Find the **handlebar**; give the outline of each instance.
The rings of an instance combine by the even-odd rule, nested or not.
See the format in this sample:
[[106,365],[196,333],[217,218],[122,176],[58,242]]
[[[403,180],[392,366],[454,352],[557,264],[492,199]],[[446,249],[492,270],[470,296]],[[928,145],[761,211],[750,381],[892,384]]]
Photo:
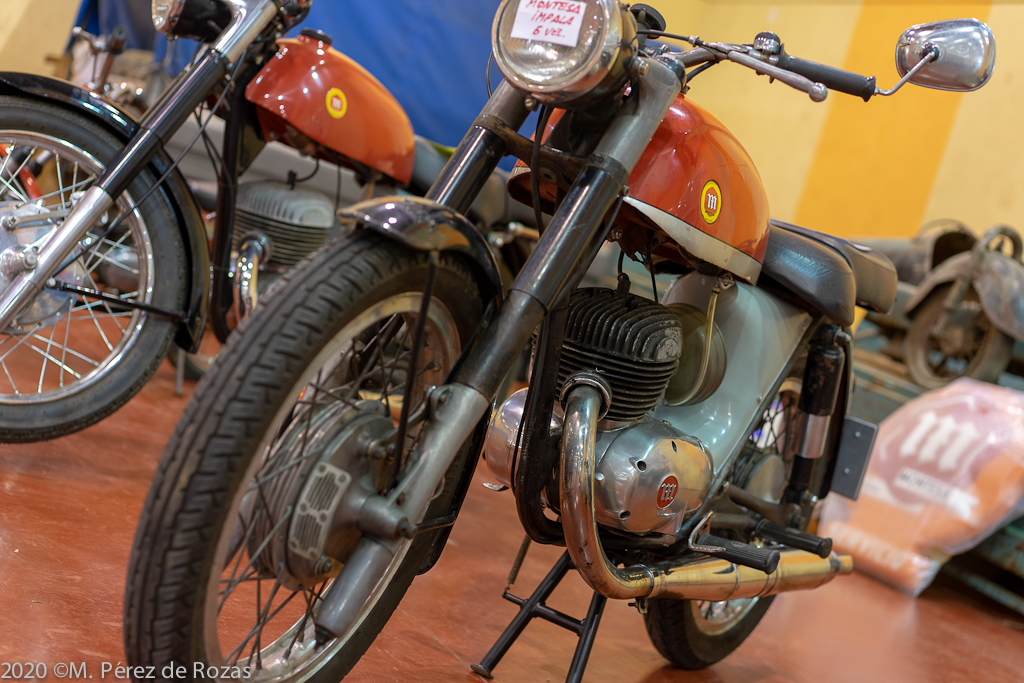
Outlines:
[[827,88],[862,98],[867,102],[876,92],[876,77],[867,77],[834,67],[812,61],[790,56],[783,51],[778,58],[777,65],[781,68],[800,75],[823,85]]
[[827,88],[862,98],[867,101],[878,92],[875,77],[868,77],[834,67],[787,55],[781,45],[775,45],[776,56],[768,58],[766,53],[761,52],[748,45],[704,42],[696,36],[683,37],[659,31],[646,31],[656,35],[684,40],[694,45],[693,49],[673,55],[677,62],[688,68],[703,62],[727,60],[738,63],[809,94],[813,101],[823,101],[827,96]]

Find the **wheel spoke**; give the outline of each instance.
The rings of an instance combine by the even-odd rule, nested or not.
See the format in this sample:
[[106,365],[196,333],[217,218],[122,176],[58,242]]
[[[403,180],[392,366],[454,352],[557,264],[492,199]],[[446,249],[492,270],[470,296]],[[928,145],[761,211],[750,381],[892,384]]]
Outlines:
[[32,344],[27,344],[27,347],[33,350],[52,362],[61,364],[61,367],[77,379],[81,379],[81,375],[68,366],[67,366],[60,361],[36,346]]
[[[85,275],[93,289],[99,290],[99,287],[92,277],[90,273],[86,272]],[[100,300],[102,307],[113,317],[113,312],[108,303],[104,300]],[[124,334],[125,330],[120,324],[116,318],[112,318],[122,335]],[[98,330],[100,327],[98,320],[89,309]],[[108,344],[108,349],[112,351],[113,349],[106,337],[102,332],[104,340]]]
[[37,323],[34,328],[27,333],[12,347],[0,357],[0,361],[5,360],[9,355],[23,344],[37,331],[42,327],[42,323]]
[[[37,393],[41,393],[46,369],[49,356],[48,355],[53,343],[53,337],[56,331],[56,323],[51,326],[51,330],[49,338],[45,340],[47,344],[46,354],[44,354],[44,359],[41,368],[38,382]],[[42,338],[38,335],[33,335],[37,338]],[[61,374],[63,373],[63,369],[61,369]]]
[[[12,155],[11,149],[13,149],[13,146],[8,148],[8,152],[2,164],[0,164],[0,183],[7,187],[8,190],[26,204],[30,201],[26,196],[8,182],[4,176],[4,172]],[[17,174],[12,174],[12,182]]]
[[[287,520],[288,516],[283,516],[267,535],[255,552],[250,553],[250,559],[242,569],[243,573],[252,567],[254,567],[254,563],[272,539],[274,534],[278,532]],[[222,597],[218,609],[219,612],[223,607],[225,602],[238,584],[237,580],[232,579],[233,583],[229,583],[229,587],[222,592]]]
[[56,176],[57,178],[60,196],[60,202],[61,206],[65,206],[66,202],[64,196],[64,188],[62,175],[63,175],[61,166],[60,153],[55,153],[56,171]]
[[[69,353],[73,356],[89,363],[95,367],[99,367],[100,363],[97,361],[73,349],[68,348],[65,343],[64,345],[54,341],[52,345],[63,353]],[[37,334],[33,337],[41,341],[50,341]],[[52,326],[56,328],[56,323]]]
[[[45,199],[61,194],[61,190],[57,190],[52,192],[44,194],[33,200],[24,200],[15,208],[20,208],[26,206],[27,204],[40,202]],[[64,188],[64,192],[72,191],[85,184],[93,181],[96,176],[90,175],[89,177]]]

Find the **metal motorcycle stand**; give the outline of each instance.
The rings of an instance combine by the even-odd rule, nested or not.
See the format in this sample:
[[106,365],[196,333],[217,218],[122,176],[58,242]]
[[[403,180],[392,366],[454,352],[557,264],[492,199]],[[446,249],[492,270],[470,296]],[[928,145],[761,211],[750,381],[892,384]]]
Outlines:
[[511,594],[509,589],[522,562],[528,543],[524,542],[510,576],[509,586],[503,591],[502,598],[520,606],[519,612],[512,620],[480,663],[469,666],[473,672],[488,679],[493,679],[492,671],[533,618],[540,618],[577,634],[579,638],[565,683],[579,683],[582,679],[607,600],[605,596],[595,592],[591,600],[587,615],[584,619],[578,620],[547,606],[545,602],[570,569],[574,568],[568,552],[564,552],[529,598],[524,599]]

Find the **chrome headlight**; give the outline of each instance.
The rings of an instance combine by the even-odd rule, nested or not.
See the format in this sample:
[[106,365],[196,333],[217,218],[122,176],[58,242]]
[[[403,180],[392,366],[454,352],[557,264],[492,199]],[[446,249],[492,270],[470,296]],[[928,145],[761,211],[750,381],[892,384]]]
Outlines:
[[204,41],[214,39],[232,18],[230,8],[221,0],[152,0],[151,10],[154,27],[159,31],[169,36],[196,38]]
[[612,88],[622,87],[626,79],[626,64],[631,56],[631,45],[637,26],[627,10],[615,0],[504,0],[497,12],[492,29],[492,47],[499,70],[511,84],[534,95],[539,102],[558,105],[603,96]]

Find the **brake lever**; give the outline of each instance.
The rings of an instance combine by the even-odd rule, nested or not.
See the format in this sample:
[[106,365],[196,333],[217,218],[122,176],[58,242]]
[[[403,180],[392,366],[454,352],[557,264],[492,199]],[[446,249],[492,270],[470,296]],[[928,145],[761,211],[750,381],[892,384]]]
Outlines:
[[759,74],[767,75],[809,95],[811,100],[817,102],[823,101],[827,98],[828,90],[823,84],[811,81],[805,77],[760,60],[740,50],[730,50],[725,54],[729,60],[752,69]]

